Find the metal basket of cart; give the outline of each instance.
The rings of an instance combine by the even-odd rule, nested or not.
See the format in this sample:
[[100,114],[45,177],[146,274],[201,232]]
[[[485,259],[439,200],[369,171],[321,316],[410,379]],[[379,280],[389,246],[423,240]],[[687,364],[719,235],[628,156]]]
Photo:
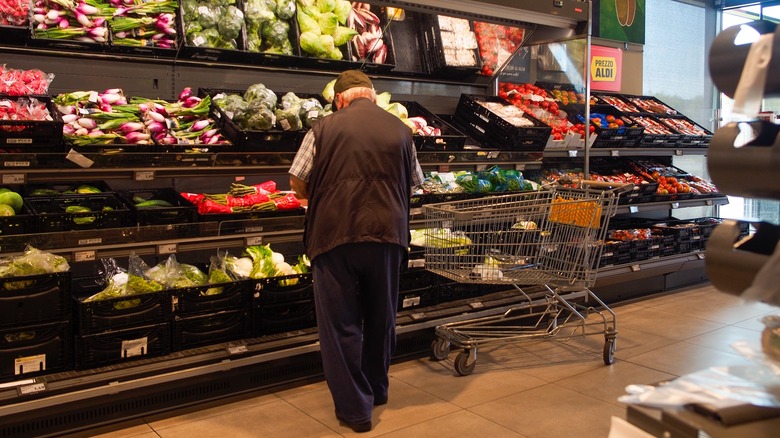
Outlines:
[[462,350],[453,362],[458,375],[469,375],[475,367],[478,348],[488,343],[511,342],[553,337],[565,333],[566,339],[576,335],[602,334],[605,338],[603,357],[605,364],[613,364],[617,330],[615,313],[589,289],[594,284],[609,220],[615,213],[619,196],[633,188],[632,184],[618,185],[594,181],[560,182],[537,191],[424,205],[425,227],[425,268],[454,282],[511,285],[518,293],[518,304],[473,318],[436,326],[431,355],[434,360],[445,360],[452,346]]

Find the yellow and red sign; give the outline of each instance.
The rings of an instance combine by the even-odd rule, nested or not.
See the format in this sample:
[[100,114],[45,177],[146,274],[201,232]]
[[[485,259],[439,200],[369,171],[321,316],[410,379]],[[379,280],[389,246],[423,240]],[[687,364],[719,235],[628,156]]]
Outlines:
[[622,52],[620,49],[597,46],[591,46],[591,58],[590,69],[591,89],[602,91],[620,91],[621,85],[622,57]]

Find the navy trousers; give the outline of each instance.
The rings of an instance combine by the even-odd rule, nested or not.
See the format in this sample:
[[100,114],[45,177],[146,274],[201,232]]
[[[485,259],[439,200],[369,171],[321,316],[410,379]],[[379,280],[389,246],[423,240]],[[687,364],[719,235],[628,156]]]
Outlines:
[[327,383],[333,398],[337,415],[349,423],[360,423],[370,421],[374,400],[386,400],[388,392],[388,370],[396,342],[395,326],[399,284],[399,272],[405,249],[398,245],[374,243],[357,243],[342,245],[317,257],[312,261],[316,315],[323,366]]

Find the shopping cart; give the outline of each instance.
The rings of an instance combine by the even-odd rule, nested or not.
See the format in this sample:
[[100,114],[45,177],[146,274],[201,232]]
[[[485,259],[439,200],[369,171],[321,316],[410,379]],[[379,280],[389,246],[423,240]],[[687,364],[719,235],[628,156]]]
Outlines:
[[459,283],[504,284],[515,286],[521,303],[498,314],[444,324],[436,327],[431,356],[434,360],[445,360],[452,346],[462,350],[455,359],[454,366],[459,375],[469,375],[475,367],[478,347],[490,343],[521,341],[548,338],[568,332],[566,336],[604,334],[603,359],[606,365],[613,364],[617,331],[616,314],[589,289],[595,281],[609,219],[615,214],[619,195],[634,186],[628,185],[619,186],[595,181],[581,181],[574,184],[548,186],[538,191],[424,205],[425,227],[425,265],[428,270]]

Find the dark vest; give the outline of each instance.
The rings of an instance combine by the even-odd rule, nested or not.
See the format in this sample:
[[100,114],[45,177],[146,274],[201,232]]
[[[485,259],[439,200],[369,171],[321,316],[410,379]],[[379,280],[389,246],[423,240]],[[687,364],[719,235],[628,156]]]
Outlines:
[[313,258],[342,244],[369,242],[395,244],[407,248],[409,232],[409,206],[411,190],[412,148],[412,131],[395,116],[383,110],[366,98],[358,98],[347,107],[319,121],[313,128],[316,150],[313,169],[308,183],[309,197],[304,239],[309,257]]

